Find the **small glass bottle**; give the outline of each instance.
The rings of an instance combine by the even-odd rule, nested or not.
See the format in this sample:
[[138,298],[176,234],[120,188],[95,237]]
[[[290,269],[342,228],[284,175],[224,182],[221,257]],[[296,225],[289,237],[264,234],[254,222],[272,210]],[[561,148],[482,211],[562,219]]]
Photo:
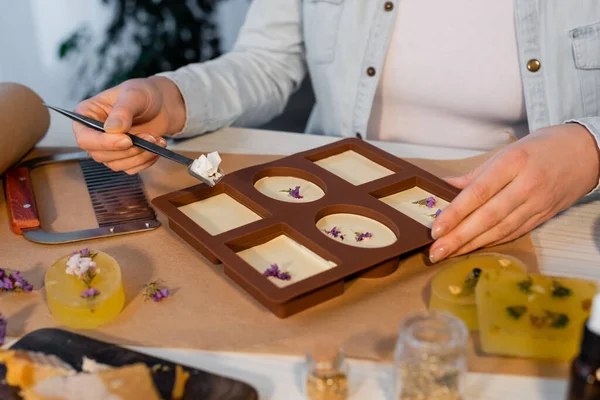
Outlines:
[[348,396],[348,367],[341,349],[335,345],[329,344],[317,344],[307,355],[306,397],[310,400],[345,400]]
[[600,400],[600,293],[593,298],[591,313],[583,328],[583,334],[580,353],[573,361],[571,367],[567,396],[567,400]]
[[467,342],[468,332],[464,323],[459,319],[446,312],[432,310],[417,312],[409,315],[403,319],[400,325],[394,365],[394,382],[396,398],[402,400],[460,400],[464,398],[464,390],[467,367]]

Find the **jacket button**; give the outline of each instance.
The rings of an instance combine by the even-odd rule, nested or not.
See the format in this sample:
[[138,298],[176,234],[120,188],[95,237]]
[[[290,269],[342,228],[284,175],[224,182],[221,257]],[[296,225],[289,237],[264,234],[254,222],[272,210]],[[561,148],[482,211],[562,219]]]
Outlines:
[[531,72],[536,72],[541,68],[541,64],[539,60],[536,59],[532,59],[528,61],[527,65],[527,69]]
[[394,5],[393,2],[389,1],[386,1],[384,5],[384,10],[390,12],[388,11],[392,11],[394,9]]
[[375,76],[376,72],[375,68],[371,67],[369,67],[366,72],[368,76],[372,77]]

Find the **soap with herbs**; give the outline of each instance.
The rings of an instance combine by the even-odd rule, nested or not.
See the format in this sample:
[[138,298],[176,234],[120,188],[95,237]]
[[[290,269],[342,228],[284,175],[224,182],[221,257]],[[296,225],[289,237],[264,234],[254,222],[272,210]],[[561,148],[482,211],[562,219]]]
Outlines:
[[440,270],[432,280],[431,286],[430,309],[434,309],[448,312],[461,319],[469,330],[478,330],[477,311],[475,301],[475,289],[482,273],[489,270],[500,271],[509,271],[526,275],[526,266],[517,259],[506,255],[493,253],[482,253],[463,257],[451,262],[448,266]]
[[484,352],[490,354],[531,358],[551,359],[569,361],[577,354],[584,324],[589,315],[592,300],[597,291],[597,283],[581,279],[558,277],[535,274],[522,275],[503,271],[488,270],[482,273],[475,291],[481,346]]

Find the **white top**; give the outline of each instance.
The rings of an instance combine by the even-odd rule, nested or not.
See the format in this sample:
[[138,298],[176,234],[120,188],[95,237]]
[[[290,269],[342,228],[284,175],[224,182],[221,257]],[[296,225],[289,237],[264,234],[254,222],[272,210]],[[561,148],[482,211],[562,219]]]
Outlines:
[[396,21],[370,119],[368,138],[378,140],[488,150],[505,143],[513,137],[523,137],[527,132],[525,105],[520,74],[513,16],[513,2],[509,0],[428,0],[404,0],[396,3]]

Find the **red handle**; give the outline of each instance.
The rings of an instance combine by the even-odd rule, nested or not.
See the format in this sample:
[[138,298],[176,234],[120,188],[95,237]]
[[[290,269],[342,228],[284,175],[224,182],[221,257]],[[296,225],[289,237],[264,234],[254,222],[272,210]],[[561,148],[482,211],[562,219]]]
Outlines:
[[5,189],[11,223],[13,231],[18,234],[22,234],[24,229],[35,229],[41,226],[37,211],[33,189],[28,168],[24,167],[19,167],[7,171],[5,175]]

